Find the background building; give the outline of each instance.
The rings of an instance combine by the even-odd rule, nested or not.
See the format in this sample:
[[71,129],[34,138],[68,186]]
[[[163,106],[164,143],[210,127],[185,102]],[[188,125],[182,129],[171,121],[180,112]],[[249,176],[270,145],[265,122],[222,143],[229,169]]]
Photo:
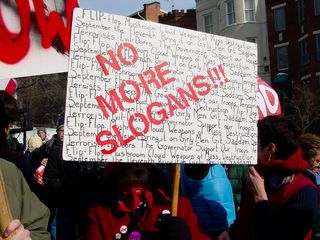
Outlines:
[[129,17],[138,19],[143,20],[155,22],[159,23],[159,17],[166,13],[168,13],[160,8],[160,3],[158,2],[153,2],[151,3],[145,4],[143,5],[143,9],[136,12],[128,16]]
[[286,0],[266,0],[266,12],[267,12],[271,66],[271,74],[272,84],[284,98],[291,95],[290,90],[292,86],[296,86],[306,91],[317,92],[320,85],[320,0],[298,0],[294,1]]
[[195,30],[197,29],[196,18],[196,13],[195,9],[181,10],[174,10],[171,12],[167,12],[161,9],[160,4],[159,2],[154,2],[146,4],[143,5],[143,9],[130,15],[129,16],[129,17],[148,21],[151,21],[164,24]]
[[241,1],[237,0],[196,0],[197,30],[223,36],[257,43],[258,49],[258,75],[264,79],[265,81],[270,83],[269,56],[267,30],[265,8],[265,4],[264,0],[245,0]]

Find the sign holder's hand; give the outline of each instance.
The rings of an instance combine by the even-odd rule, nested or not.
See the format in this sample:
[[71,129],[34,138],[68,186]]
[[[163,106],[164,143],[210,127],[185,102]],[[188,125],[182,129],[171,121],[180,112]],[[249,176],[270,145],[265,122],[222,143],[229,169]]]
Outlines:
[[256,203],[264,200],[268,200],[268,199],[264,184],[264,179],[256,170],[252,165],[249,169],[248,178],[247,183],[250,190],[253,194],[254,200]]
[[7,228],[5,230],[0,238],[0,240],[9,240],[7,239],[14,240],[31,240],[30,234],[29,230],[25,229],[24,228],[20,221],[21,220],[16,219],[12,221],[11,221]]

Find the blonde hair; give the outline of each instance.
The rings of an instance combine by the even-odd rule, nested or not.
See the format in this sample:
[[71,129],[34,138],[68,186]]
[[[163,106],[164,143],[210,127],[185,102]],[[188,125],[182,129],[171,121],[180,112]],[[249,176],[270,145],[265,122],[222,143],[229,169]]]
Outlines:
[[302,134],[299,138],[300,145],[302,149],[302,154],[304,159],[310,162],[312,162],[314,157],[316,156],[318,151],[320,151],[320,137],[314,134],[306,133],[308,134]]
[[36,134],[34,134],[28,141],[28,148],[30,152],[32,152],[36,149],[40,147],[42,145],[42,141],[40,137]]

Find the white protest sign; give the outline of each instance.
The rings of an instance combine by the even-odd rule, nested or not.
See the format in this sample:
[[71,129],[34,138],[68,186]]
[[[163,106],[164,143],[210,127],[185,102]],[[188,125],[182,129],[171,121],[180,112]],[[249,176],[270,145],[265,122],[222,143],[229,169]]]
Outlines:
[[205,33],[82,9],[75,9],[72,30],[67,94],[65,130],[63,156],[65,160],[86,161],[139,162],[170,163],[241,163],[252,164],[256,163],[257,151],[256,147],[257,135],[256,122],[258,117],[256,96],[257,84],[257,48],[255,44]]

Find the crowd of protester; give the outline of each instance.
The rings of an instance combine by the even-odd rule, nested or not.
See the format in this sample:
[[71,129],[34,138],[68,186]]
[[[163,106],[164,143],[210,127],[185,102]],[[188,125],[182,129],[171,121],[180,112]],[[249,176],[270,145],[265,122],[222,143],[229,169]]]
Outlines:
[[12,232],[15,240],[40,239],[67,240],[85,239],[90,240],[134,239],[199,240],[203,239],[238,240],[319,239],[320,233],[318,194],[320,159],[320,138],[313,134],[299,135],[293,123],[280,116],[270,116],[258,121],[258,164],[254,166],[242,165],[199,164],[195,165],[185,164],[181,166],[181,187],[178,200],[177,216],[171,215],[172,191],[172,173],[170,166],[151,164],[75,162],[63,160],[62,151],[64,131],[64,114],[57,119],[56,134],[48,140],[45,128],[40,128],[28,141],[28,147],[26,151],[15,149],[8,142],[13,137],[9,135],[10,126],[18,117],[16,100],[4,91],[0,91],[0,175],[3,179],[13,219],[4,233],[1,233],[0,240]]

